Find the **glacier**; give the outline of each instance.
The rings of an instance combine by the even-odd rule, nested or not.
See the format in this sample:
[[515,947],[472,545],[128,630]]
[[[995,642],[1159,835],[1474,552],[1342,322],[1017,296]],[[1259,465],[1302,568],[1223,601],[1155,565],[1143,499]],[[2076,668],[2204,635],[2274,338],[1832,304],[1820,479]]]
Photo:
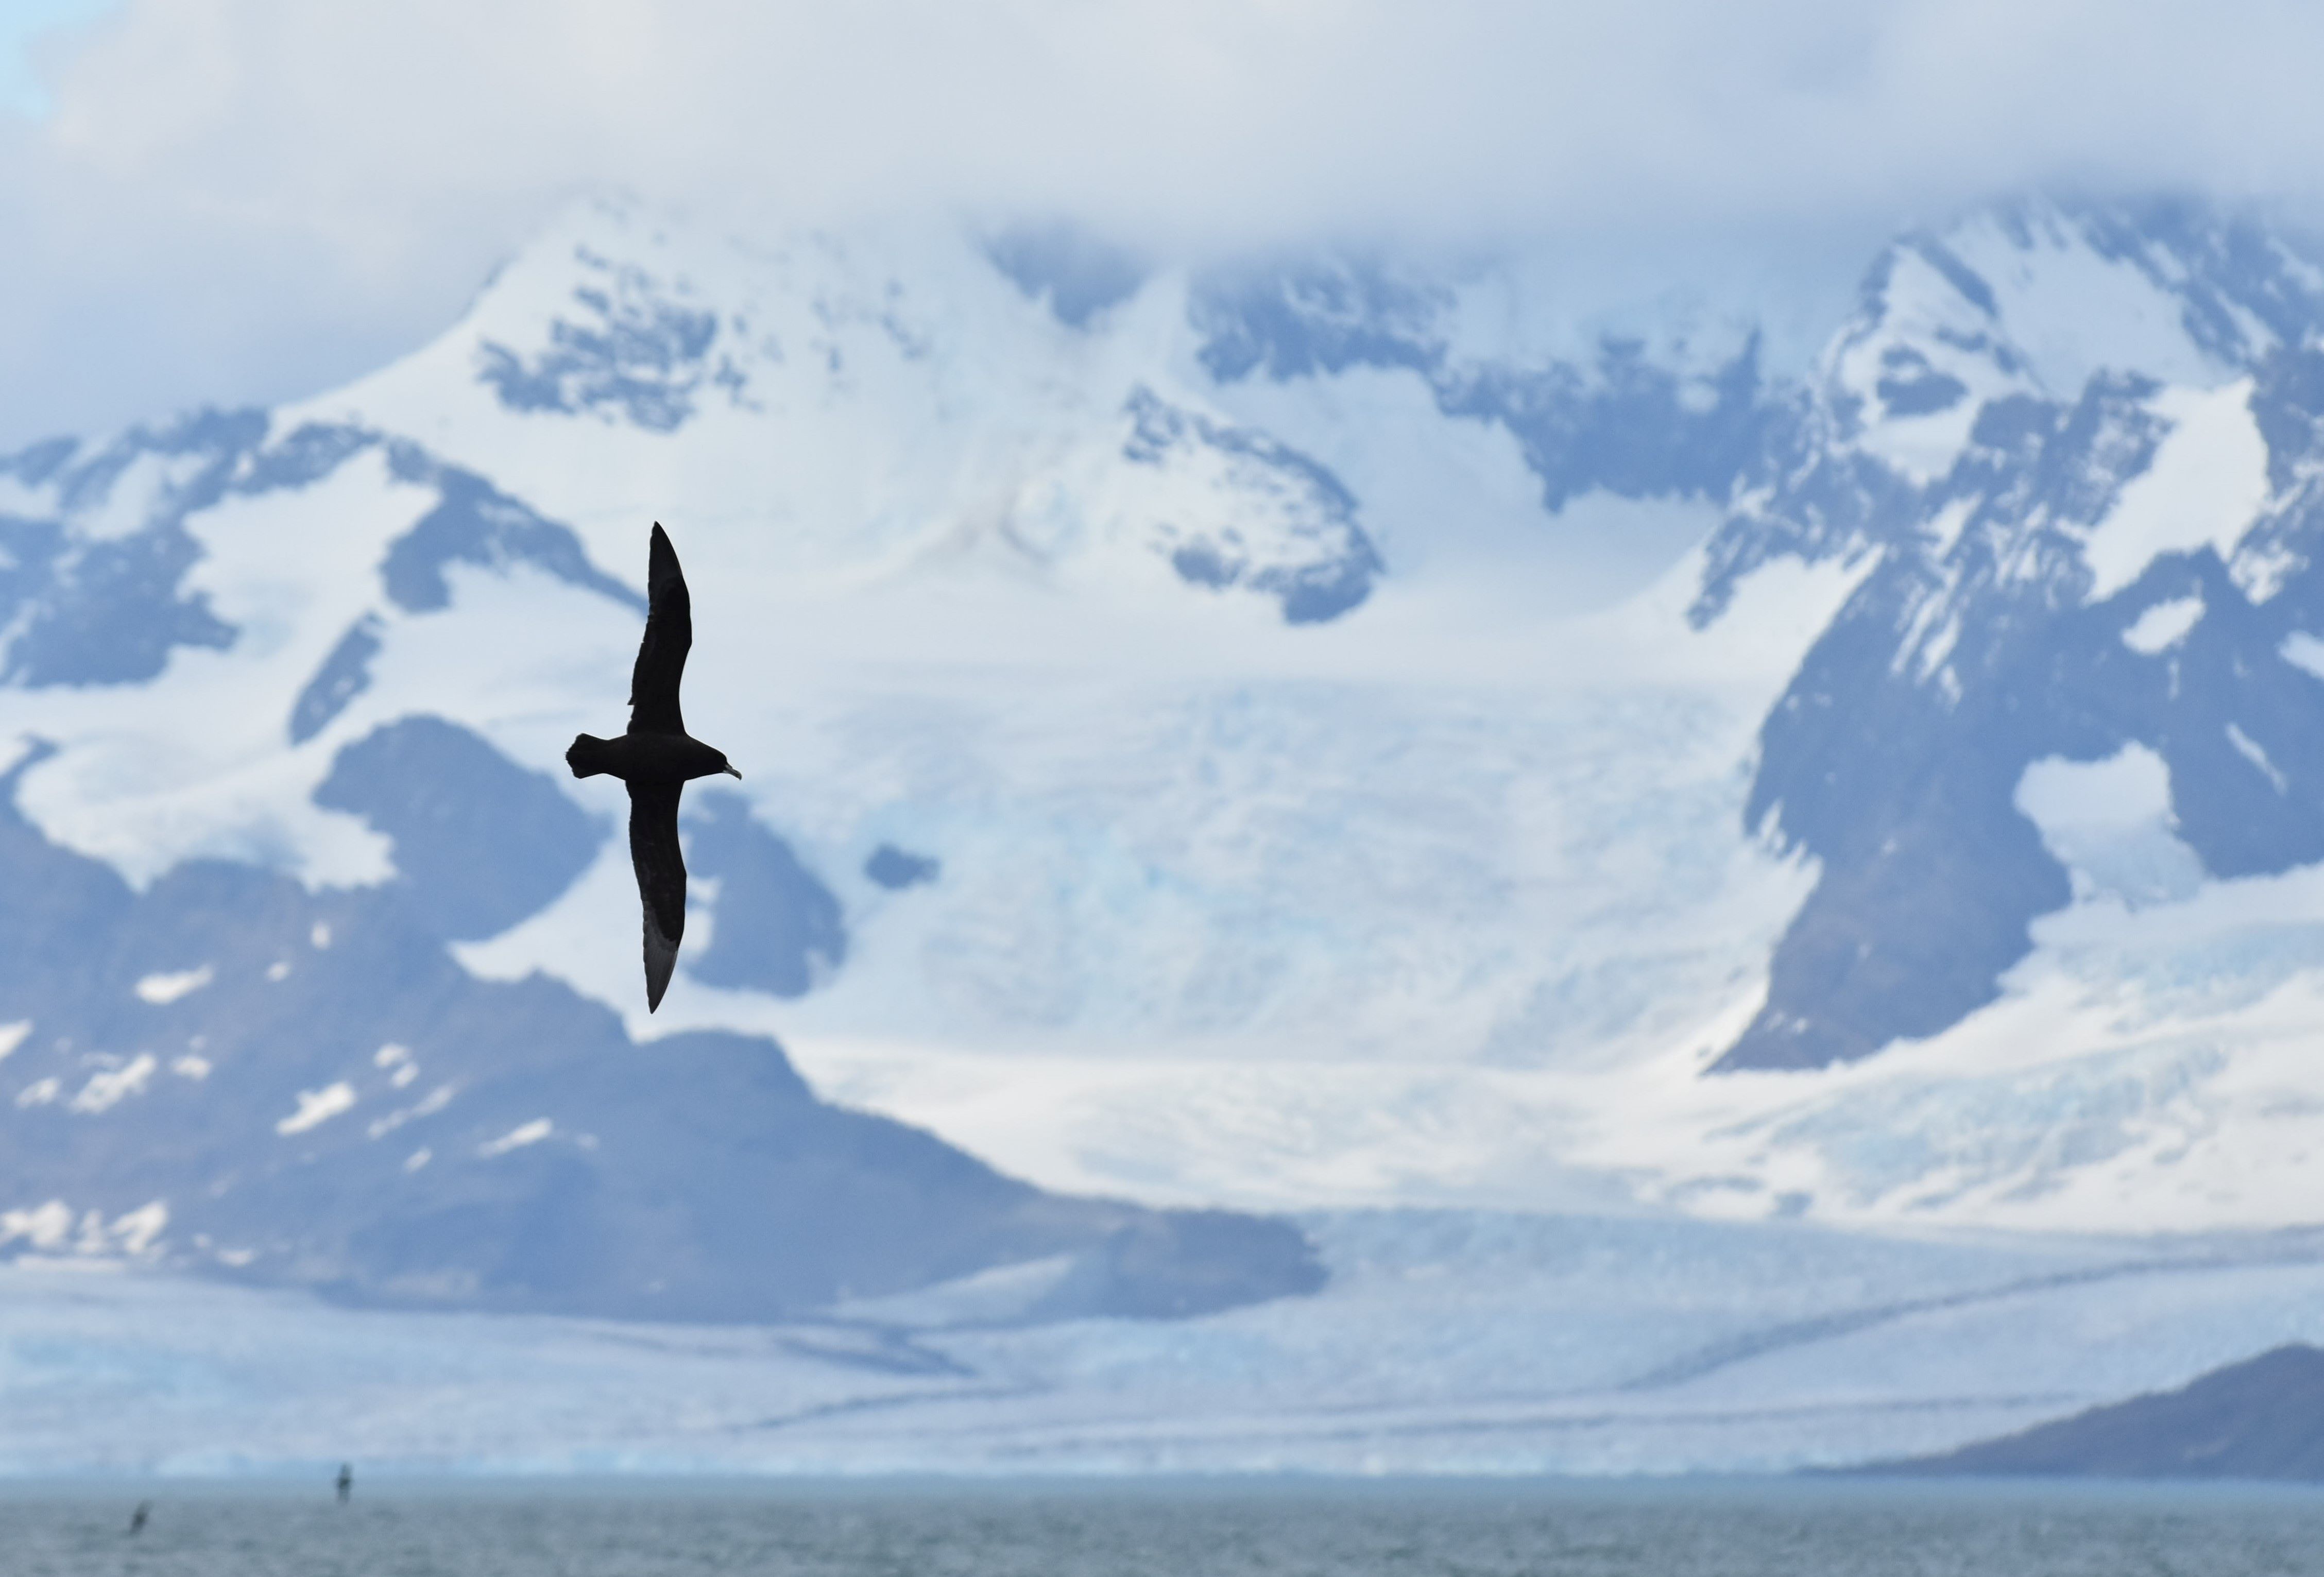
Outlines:
[[1044,1260],[776,1324],[712,1325],[338,1308],[295,1292],[198,1283],[114,1263],[31,1256],[0,1270],[0,1393],[9,1416],[0,1472],[81,1470],[186,1476],[313,1471],[352,1457],[369,1472],[943,1473],[1276,1472],[1655,1473],[1778,1471],[1940,1450],[2162,1385],[2319,1330],[2324,1316],[2324,1248],[2311,1231],[2176,1239],[1883,1236],[1805,1225],[1410,1210],[1305,1215],[1333,1272],[1322,1294],[1175,1322],[1077,1319],[1026,1324],[1019,1317],[1070,1272]]

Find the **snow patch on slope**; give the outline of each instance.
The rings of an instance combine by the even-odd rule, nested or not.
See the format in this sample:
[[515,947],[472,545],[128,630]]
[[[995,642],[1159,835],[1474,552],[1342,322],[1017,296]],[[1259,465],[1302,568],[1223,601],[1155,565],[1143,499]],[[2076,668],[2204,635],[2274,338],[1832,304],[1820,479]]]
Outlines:
[[1987,211],[1947,231],[1944,243],[1991,291],[1997,319],[2011,343],[2026,356],[2040,387],[2053,398],[2071,399],[2101,370],[2135,370],[2165,383],[2209,389],[2232,374],[2197,343],[2186,327],[2187,303],[2126,257],[2106,255],[2094,245],[2085,227],[2065,213],[2036,206],[2017,209],[2009,218]]
[[2164,600],[2149,607],[2122,633],[2124,646],[2143,656],[2158,656],[2180,644],[2200,622],[2205,611],[2205,604],[2200,595]]
[[93,1115],[106,1111],[127,1097],[144,1093],[159,1064],[151,1053],[140,1053],[123,1065],[94,1072],[69,1104],[69,1111]]
[[2147,468],[2124,486],[2114,505],[2084,539],[2080,551],[2093,576],[2088,600],[2102,602],[2132,583],[2158,555],[2210,546],[2224,563],[2229,561],[2268,499],[2267,447],[2250,410],[2251,381],[2245,378],[2212,390],[2169,387],[2156,393],[2150,407],[2173,423]]
[[2078,762],[2050,757],[2026,768],[2016,792],[2015,804],[2040,828],[2045,847],[2070,871],[2080,900],[2108,895],[2131,908],[2190,897],[2205,877],[2199,855],[2176,835],[2167,764],[2145,745],[2133,743],[2105,761]]
[[192,970],[160,973],[143,976],[135,982],[134,992],[141,1001],[155,1006],[167,1005],[210,983],[215,974],[213,967],[206,964]]
[[332,1118],[351,1110],[357,1102],[356,1093],[350,1084],[340,1081],[316,1091],[300,1091],[295,1093],[296,1111],[275,1123],[275,1131],[282,1137],[291,1137],[312,1130]]

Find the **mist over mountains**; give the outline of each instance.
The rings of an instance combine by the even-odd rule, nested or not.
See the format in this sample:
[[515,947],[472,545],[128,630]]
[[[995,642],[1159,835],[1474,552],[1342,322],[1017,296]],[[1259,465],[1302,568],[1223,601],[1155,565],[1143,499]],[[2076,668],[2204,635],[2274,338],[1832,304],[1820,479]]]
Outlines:
[[[1293,1228],[1209,1206],[1639,1202],[1712,1215],[2080,1227],[2265,1225],[2293,1218],[2317,1120],[2301,1047],[2317,1024],[2324,760],[2307,741],[2324,659],[2312,562],[2324,270],[2304,237],[2193,201],[2017,201],[1896,240],[1809,355],[1738,284],[1580,296],[1570,259],[1508,254],[1451,272],[1329,250],[1187,270],[1062,226],[726,236],[625,200],[582,204],[504,266],[451,331],[349,387],[274,410],[207,411],[0,458],[0,756],[9,793],[0,1020],[9,1249],[151,1259],[393,1302],[736,1318],[1043,1263],[1020,1311],[1185,1313],[1314,1287],[1323,1275]],[[668,523],[697,584],[692,706],[748,776],[687,806],[696,905],[680,979],[646,1039],[620,802],[557,770],[573,733],[612,726],[638,626],[645,523]]]

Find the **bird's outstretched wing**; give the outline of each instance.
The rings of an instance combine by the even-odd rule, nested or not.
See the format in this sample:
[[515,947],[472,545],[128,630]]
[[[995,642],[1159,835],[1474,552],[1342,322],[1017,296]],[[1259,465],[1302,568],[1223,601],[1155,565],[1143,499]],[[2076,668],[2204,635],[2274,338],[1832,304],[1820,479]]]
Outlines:
[[649,618],[632,675],[630,732],[684,733],[678,688],[691,642],[690,596],[675,551],[661,526],[656,521],[650,538],[649,581]]
[[672,975],[684,927],[687,880],[677,828],[681,784],[632,784],[629,788],[632,801],[629,829],[633,867],[640,889],[643,916],[643,953],[650,1012],[657,1009]]

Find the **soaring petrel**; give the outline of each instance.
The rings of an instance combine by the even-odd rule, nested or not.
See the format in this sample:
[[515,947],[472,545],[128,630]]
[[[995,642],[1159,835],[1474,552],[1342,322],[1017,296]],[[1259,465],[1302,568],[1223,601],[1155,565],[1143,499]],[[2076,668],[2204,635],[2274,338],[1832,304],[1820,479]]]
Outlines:
[[687,735],[680,711],[679,687],[691,641],[690,597],[676,554],[660,524],[654,523],[650,536],[648,622],[632,674],[628,732],[613,741],[580,733],[565,756],[576,778],[605,773],[623,779],[631,798],[630,844],[643,908],[643,953],[650,1012],[658,1009],[673,971],[685,921],[687,875],[678,838],[678,814],[683,783],[692,779],[724,773],[742,777],[723,752]]

